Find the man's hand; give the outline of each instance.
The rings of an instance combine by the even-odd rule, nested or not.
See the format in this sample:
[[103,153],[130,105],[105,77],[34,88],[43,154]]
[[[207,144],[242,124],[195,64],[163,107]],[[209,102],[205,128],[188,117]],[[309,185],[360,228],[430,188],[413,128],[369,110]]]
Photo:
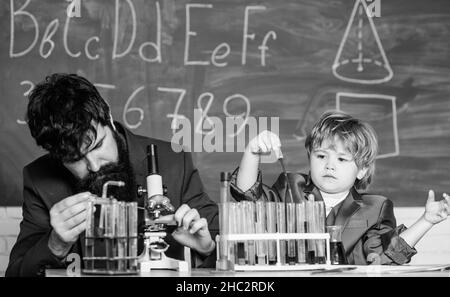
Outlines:
[[439,201],[435,201],[435,195],[433,190],[429,190],[428,197],[425,208],[425,212],[423,216],[426,221],[432,224],[436,224],[446,219],[450,213],[450,196],[445,193],[443,195],[444,199]]
[[53,254],[62,258],[67,253],[72,245],[78,238],[80,233],[86,229],[87,208],[88,204],[87,203],[90,197],[94,195],[88,192],[84,192],[71,196],[70,196],[55,204],[50,211],[50,223],[53,229],[52,233],[51,233],[48,245]]
[[192,209],[186,204],[182,204],[174,214],[174,218],[179,227],[172,233],[173,238],[183,245],[191,248],[204,255],[208,255],[215,249],[215,244],[211,237],[206,219],[201,217],[196,209]]

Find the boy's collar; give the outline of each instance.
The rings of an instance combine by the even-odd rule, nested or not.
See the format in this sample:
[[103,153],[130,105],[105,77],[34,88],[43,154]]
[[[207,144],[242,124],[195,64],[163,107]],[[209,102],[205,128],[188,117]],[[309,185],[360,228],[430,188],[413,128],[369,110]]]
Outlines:
[[[323,199],[321,194],[319,190],[314,184],[311,178],[310,174],[306,175],[304,175],[306,181],[304,190],[303,191],[305,194],[305,198],[307,198],[308,194],[313,194],[315,198],[316,201],[322,201]],[[358,192],[354,186],[350,189],[349,195],[351,195],[354,200],[358,201],[362,200],[361,196]]]

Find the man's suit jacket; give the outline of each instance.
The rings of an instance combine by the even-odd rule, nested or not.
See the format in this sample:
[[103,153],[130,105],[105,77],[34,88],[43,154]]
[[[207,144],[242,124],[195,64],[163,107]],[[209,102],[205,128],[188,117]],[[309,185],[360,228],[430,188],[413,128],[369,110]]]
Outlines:
[[[396,227],[396,221],[393,211],[393,203],[388,199],[380,195],[359,194],[353,187],[345,199],[345,200],[333,208],[326,220],[326,225],[342,225],[342,241],[348,263],[356,265],[368,265],[367,256],[372,253],[380,254],[381,264],[402,264],[408,262],[416,252],[398,235],[405,229],[403,225]],[[268,201],[276,201],[283,202],[287,196],[287,180],[285,175],[281,174],[271,188],[263,184],[260,171],[256,182],[247,192],[242,192],[236,185],[236,178],[238,170],[233,173],[231,184],[231,193],[236,200],[253,200],[262,199]],[[288,177],[294,202],[299,203],[307,199],[309,194],[313,194],[315,201],[323,200],[320,192],[307,175],[296,173],[288,173]]]
[[[5,276],[33,276],[42,275],[46,268],[61,268],[67,266],[64,262],[52,254],[48,247],[48,242],[51,229],[49,212],[53,205],[67,197],[76,194],[74,190],[74,178],[68,170],[58,161],[53,159],[47,154],[34,161],[25,167],[23,171],[23,216],[17,241],[11,252],[9,264]],[[194,167],[190,153],[182,151],[178,153],[173,151],[170,143],[159,140],[136,135],[116,123],[117,128],[125,138],[127,143],[129,160],[134,172],[136,183],[145,187],[147,174],[146,147],[150,144],[155,144],[158,149],[159,169],[163,180],[163,184],[167,186],[167,195],[175,209],[185,203],[198,210],[200,216],[206,218],[213,238],[218,231],[218,208],[216,203],[211,200],[205,192],[197,169]],[[183,259],[183,247],[168,236],[167,240],[170,245],[167,255],[179,259]],[[84,233],[70,250],[82,256],[82,245]],[[131,193],[140,206],[144,205],[142,199],[137,199],[137,193]],[[214,251],[209,259],[202,259],[211,265],[214,261]],[[143,215],[139,211],[139,221],[142,225]]]

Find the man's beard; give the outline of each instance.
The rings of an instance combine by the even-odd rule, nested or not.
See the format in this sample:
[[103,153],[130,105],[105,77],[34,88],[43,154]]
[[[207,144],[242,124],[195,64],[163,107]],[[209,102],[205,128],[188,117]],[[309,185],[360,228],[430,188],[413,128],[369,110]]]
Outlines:
[[79,179],[75,185],[77,192],[81,192],[88,191],[100,197],[102,196],[103,184],[108,181],[121,181],[125,182],[125,186],[121,187],[114,186],[108,187],[108,197],[113,197],[121,201],[132,201],[134,197],[134,191],[136,191],[135,181],[133,171],[129,161],[125,140],[115,131],[112,133],[117,144],[118,152],[118,161],[115,163],[111,163],[103,166],[96,172],[90,172],[84,179]]

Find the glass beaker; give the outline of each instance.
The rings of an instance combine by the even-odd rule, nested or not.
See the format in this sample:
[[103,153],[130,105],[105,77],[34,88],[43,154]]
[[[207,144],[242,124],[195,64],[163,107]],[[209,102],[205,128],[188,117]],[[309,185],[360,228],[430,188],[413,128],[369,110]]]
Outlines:
[[342,226],[337,225],[333,225],[331,226],[327,226],[327,231],[330,235],[330,261],[332,265],[343,265],[347,264],[347,260],[346,260],[344,248],[343,246],[341,237],[342,233]]

